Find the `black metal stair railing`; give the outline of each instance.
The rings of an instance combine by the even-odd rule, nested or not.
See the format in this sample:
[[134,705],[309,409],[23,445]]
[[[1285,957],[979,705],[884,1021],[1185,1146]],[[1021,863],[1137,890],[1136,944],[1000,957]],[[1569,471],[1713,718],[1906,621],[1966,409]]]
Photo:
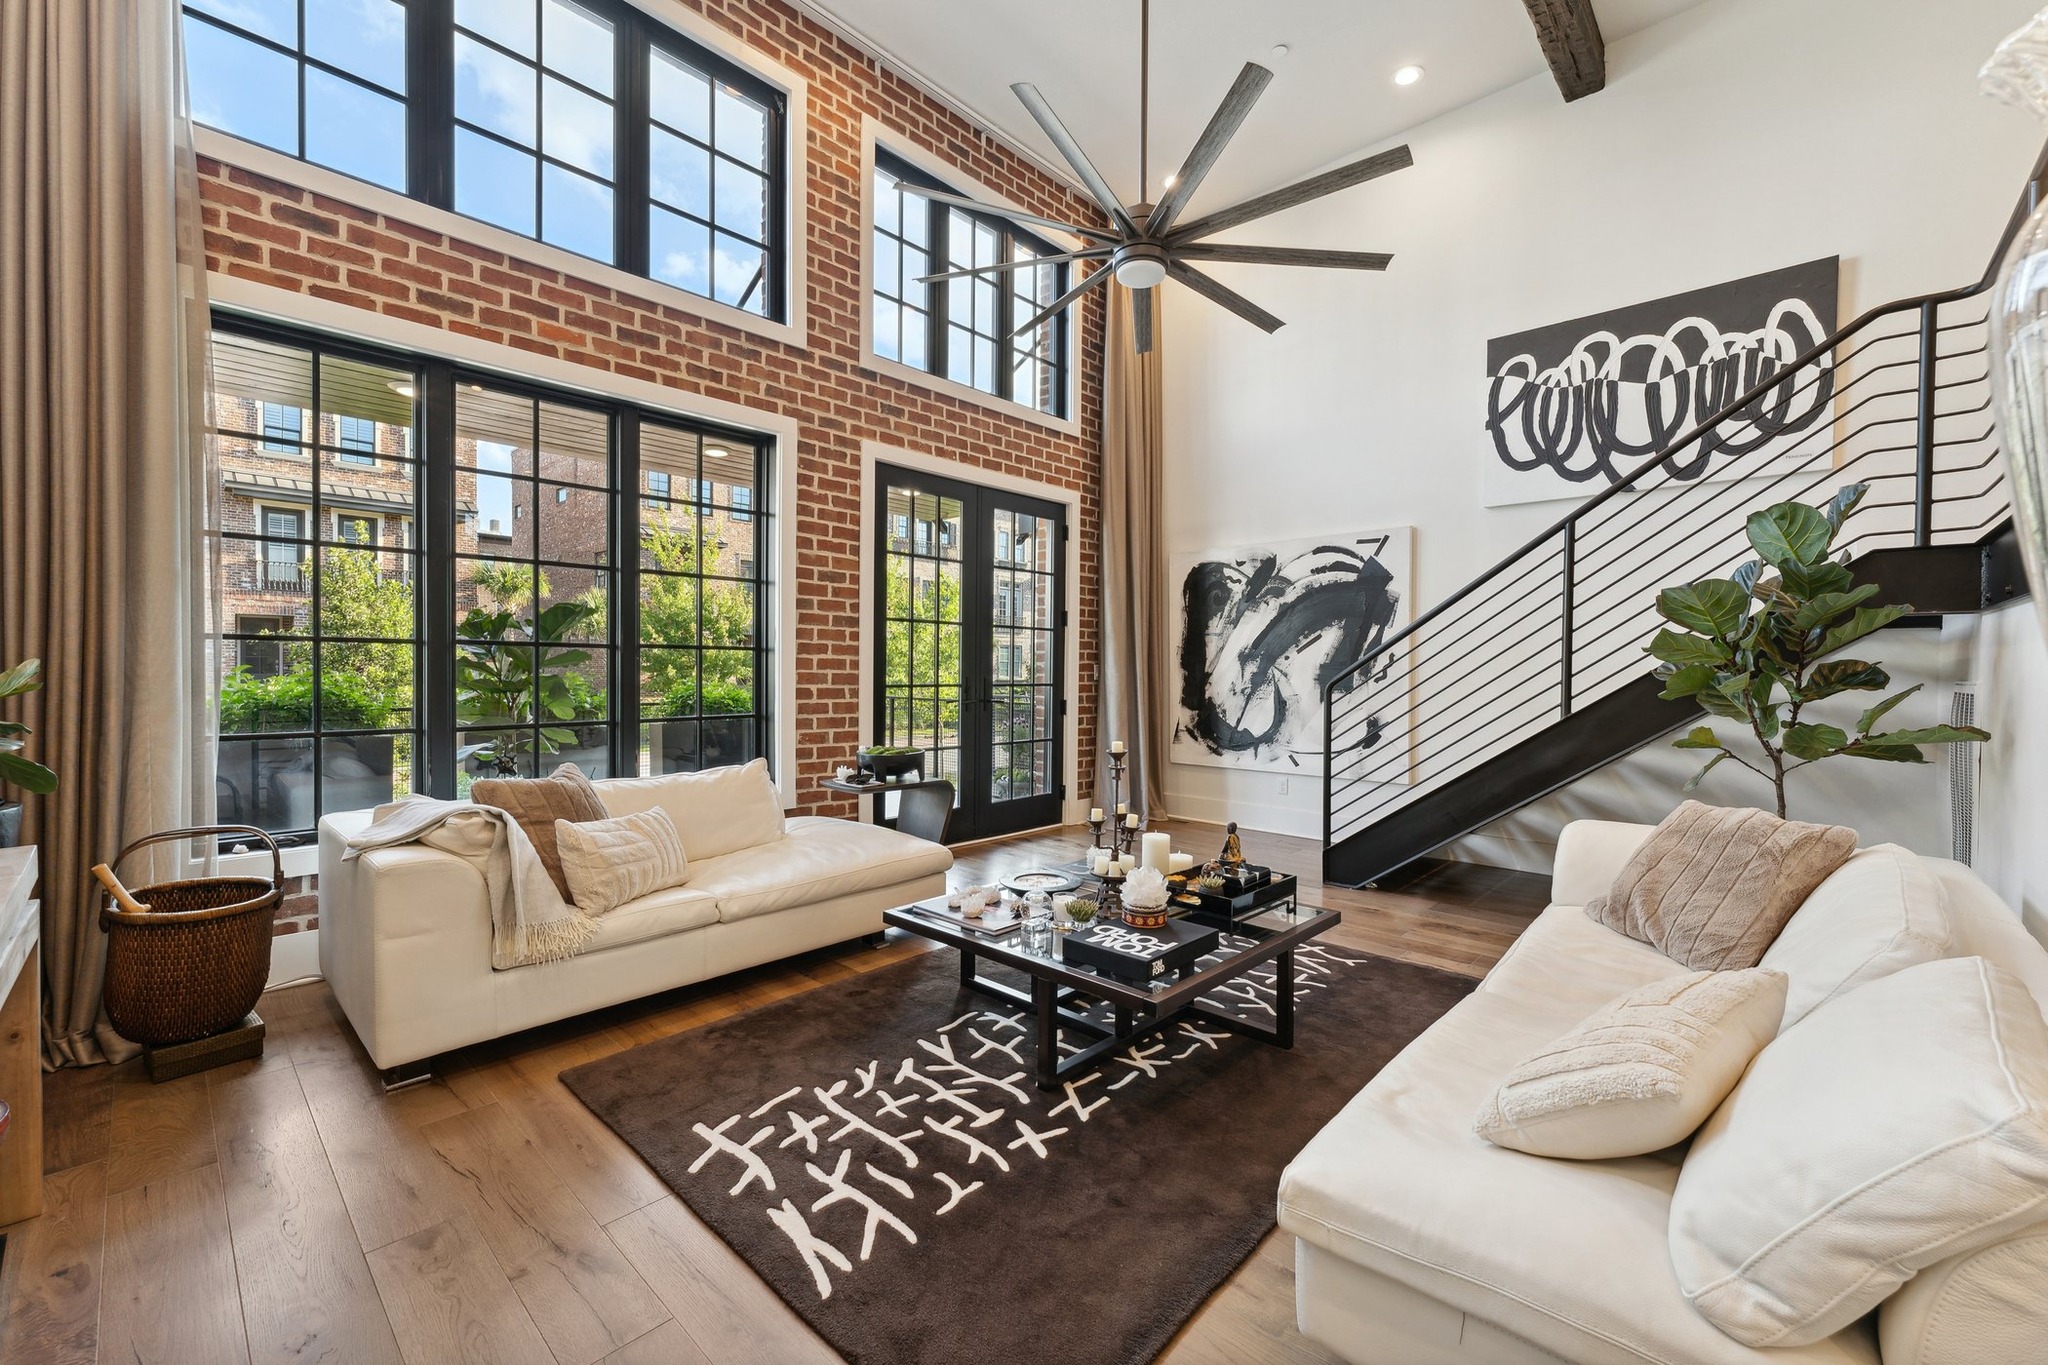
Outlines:
[[[1875,308],[1742,394],[1644,465],[1593,497],[1334,678],[1324,689],[1324,837],[1327,850],[1477,769],[1490,759],[1649,674],[1644,645],[1655,627],[1655,592],[1669,584],[1725,574],[1751,556],[1743,529],[1751,511],[1789,498],[1821,503],[1844,483],[1870,484],[1841,544],[1852,554],[1977,542],[2008,518],[2009,504],[1992,421],[1987,332],[1988,296],[2005,245],[2036,201],[2048,157],[2044,157],[1983,279],[1970,286]],[[1800,404],[1824,405],[1827,414],[1798,437],[1759,440],[1775,414],[1801,411]],[[1715,454],[1705,480],[1681,477],[1710,448],[1739,453]]]

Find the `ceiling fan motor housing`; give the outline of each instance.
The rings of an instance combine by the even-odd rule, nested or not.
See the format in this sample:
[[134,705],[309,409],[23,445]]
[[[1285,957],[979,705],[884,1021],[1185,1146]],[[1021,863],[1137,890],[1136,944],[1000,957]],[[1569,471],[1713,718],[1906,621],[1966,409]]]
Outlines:
[[1167,273],[1167,256],[1163,247],[1155,243],[1139,241],[1118,248],[1112,259],[1115,277],[1119,283],[1130,289],[1149,289],[1163,282]]

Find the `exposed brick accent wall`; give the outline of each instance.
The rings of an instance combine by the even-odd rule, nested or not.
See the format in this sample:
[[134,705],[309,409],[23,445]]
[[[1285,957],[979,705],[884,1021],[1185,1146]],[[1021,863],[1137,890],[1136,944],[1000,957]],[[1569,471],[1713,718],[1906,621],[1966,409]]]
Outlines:
[[1072,639],[1080,665],[1078,796],[1092,790],[1097,743],[1093,683],[1098,652],[1100,406],[1104,318],[1101,294],[1091,295],[1078,320],[1075,349],[1082,437],[1067,437],[1040,424],[864,370],[860,365],[861,119],[866,114],[1026,206],[1067,220],[1094,221],[1087,201],[990,140],[862,51],[775,0],[684,0],[691,8],[809,80],[807,245],[809,350],[796,349],[702,318],[669,290],[621,291],[207,158],[200,165],[209,270],[665,386],[788,415],[802,427],[797,452],[797,713],[776,720],[796,727],[799,799],[807,811],[852,817],[854,800],[820,795],[815,785],[866,739],[858,730],[860,618],[857,603],[861,441],[870,439],[943,454],[975,466],[1079,490],[1080,612]]

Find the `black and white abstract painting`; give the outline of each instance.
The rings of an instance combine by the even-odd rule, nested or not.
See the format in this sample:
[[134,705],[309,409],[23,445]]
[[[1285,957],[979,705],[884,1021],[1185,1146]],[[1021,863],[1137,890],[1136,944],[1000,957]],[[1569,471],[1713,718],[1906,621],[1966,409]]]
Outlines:
[[[1840,258],[1828,258],[1492,340],[1488,343],[1482,497],[1487,506],[1588,497],[1624,477],[1724,407],[1783,370],[1835,330]],[[1834,375],[1827,369],[1785,385],[1717,426],[1670,465],[1671,475],[1686,481],[1743,478],[1764,472],[1773,461],[1804,450],[1800,438],[1827,423],[1835,395]]]
[[[1410,620],[1411,531],[1406,527],[1175,557],[1172,573],[1180,617],[1179,690],[1171,755],[1175,761],[1293,773],[1320,774],[1323,769],[1323,689]],[[1406,710],[1389,694],[1385,717],[1363,716],[1347,729],[1342,753],[1407,745]],[[1343,692],[1373,685],[1363,670],[1342,684]],[[1407,781],[1406,762],[1389,764],[1385,781]],[[1392,656],[1384,656],[1369,670],[1384,685]]]

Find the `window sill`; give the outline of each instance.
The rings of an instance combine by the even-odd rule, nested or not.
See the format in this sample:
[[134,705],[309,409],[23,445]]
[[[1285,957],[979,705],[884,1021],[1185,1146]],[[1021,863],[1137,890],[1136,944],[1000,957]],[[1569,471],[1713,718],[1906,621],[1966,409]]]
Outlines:
[[[660,303],[710,323],[721,324],[801,350],[807,349],[804,260],[801,245],[794,245],[789,254],[786,296],[791,302],[791,320],[778,322],[513,232],[208,127],[195,125],[192,133],[197,154],[370,211],[653,302]],[[802,220],[792,209],[791,240],[800,244]],[[800,191],[797,180],[791,177],[792,197]]]
[[877,355],[864,338],[861,367],[877,376],[892,379],[979,406],[999,415],[1033,423],[1070,436],[1080,437],[1083,433],[1080,425],[1075,419],[1057,417],[944,377]]

